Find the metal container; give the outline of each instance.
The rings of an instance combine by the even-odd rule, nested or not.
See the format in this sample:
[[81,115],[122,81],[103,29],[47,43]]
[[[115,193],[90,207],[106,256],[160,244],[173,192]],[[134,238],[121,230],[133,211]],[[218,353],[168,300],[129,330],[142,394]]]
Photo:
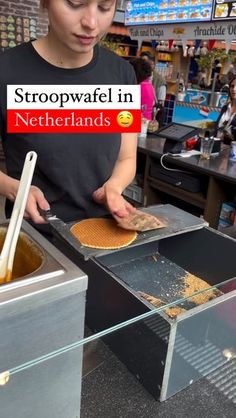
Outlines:
[[[145,292],[163,300],[167,304],[182,299],[181,293],[184,283],[184,276],[188,272],[208,281],[210,287],[223,283],[215,297],[199,304],[187,299],[180,305],[185,311],[172,319],[165,310],[106,335],[105,341],[114,352],[155,398],[163,401],[228,361],[226,354],[228,348],[235,347],[236,335],[235,319],[236,305],[236,272],[235,261],[236,241],[209,228],[203,220],[170,205],[147,207],[147,211],[166,220],[168,225],[166,228],[139,234],[138,238],[129,247],[114,251],[106,251],[81,248],[80,254],[76,249],[61,240],[61,245],[66,253],[89,275],[89,285],[86,309],[86,322],[93,331],[100,331],[119,324],[154,310],[154,306],[142,298],[139,292]],[[229,280],[231,285],[226,287]]]
[[210,96],[209,105],[213,107],[217,107],[219,106],[219,102],[221,95],[221,93],[219,92],[211,92]]
[[[80,416],[80,401],[82,366],[82,346],[40,362],[36,360],[73,343],[83,338],[84,326],[85,297],[87,286],[87,276],[77,267],[28,224],[24,220],[22,227],[21,241],[19,250],[24,248],[15,267],[15,279],[9,283],[0,285],[0,372],[11,370],[9,382],[0,388],[0,417],[35,418],[76,418]],[[31,360],[33,365],[28,366]],[[6,223],[1,228],[6,228]]]

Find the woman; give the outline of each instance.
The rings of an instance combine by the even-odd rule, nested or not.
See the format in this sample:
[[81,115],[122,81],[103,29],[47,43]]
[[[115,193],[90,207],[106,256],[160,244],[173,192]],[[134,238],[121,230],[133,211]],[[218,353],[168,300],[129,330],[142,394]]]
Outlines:
[[155,102],[155,91],[153,86],[151,82],[152,69],[149,63],[145,60],[141,58],[137,58],[130,63],[133,65],[135,72],[138,84],[140,84],[141,88],[141,100],[142,116],[148,120],[152,120],[153,113],[153,109]]
[[236,136],[236,76],[235,74],[231,80],[230,79],[229,86],[229,101],[222,109],[216,124],[215,136],[222,139],[224,143],[230,145],[231,141],[236,139],[235,134]]
[[148,51],[145,51],[141,52],[140,57],[145,60],[148,61],[151,66],[152,72],[151,81],[153,85],[155,92],[156,100],[158,105],[164,106],[167,90],[166,85],[166,81],[158,72],[155,68],[155,59],[153,55]]
[[36,225],[45,223],[38,210],[38,206],[43,209],[48,209],[67,222],[82,218],[103,216],[108,210],[115,217],[124,217],[135,210],[122,196],[122,192],[133,179],[136,167],[136,134],[129,133],[121,134],[84,134],[80,133],[70,134],[8,134],[6,130],[6,84],[76,85],[129,84],[136,84],[135,76],[132,68],[127,62],[110,51],[99,46],[99,42],[110,26],[115,12],[116,0],[40,0],[41,6],[47,10],[49,21],[49,32],[45,37],[21,45],[5,52],[0,58],[0,129],[8,174],[0,173],[0,193],[7,197],[6,214],[9,217],[19,184],[19,180],[26,153],[30,150],[36,151],[38,155],[35,173],[25,212]]
[[198,80],[198,84],[201,89],[206,89],[208,87],[207,80],[207,73],[206,69],[203,69],[199,71],[197,75]]

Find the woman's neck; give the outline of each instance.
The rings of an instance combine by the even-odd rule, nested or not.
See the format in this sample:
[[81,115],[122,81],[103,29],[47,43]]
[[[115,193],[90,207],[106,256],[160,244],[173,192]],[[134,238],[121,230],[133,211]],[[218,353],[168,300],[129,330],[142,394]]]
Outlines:
[[41,57],[51,64],[58,67],[67,69],[78,68],[82,67],[88,64],[92,60],[93,56],[93,49],[86,54],[79,54],[74,52],[67,49],[62,45],[57,43],[49,32],[49,34],[44,37],[32,42],[32,44],[35,49]]

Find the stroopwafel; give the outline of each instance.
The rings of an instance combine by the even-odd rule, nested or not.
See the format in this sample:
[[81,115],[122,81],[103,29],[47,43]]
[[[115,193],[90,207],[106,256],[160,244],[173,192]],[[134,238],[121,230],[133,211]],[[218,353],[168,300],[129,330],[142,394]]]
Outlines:
[[166,226],[166,224],[155,216],[137,209],[134,213],[130,213],[127,217],[119,219],[118,224],[121,227],[127,230],[146,231],[162,228]]
[[81,244],[87,247],[99,249],[116,249],[121,248],[127,246],[135,240],[137,236],[137,232],[123,229],[119,227],[113,219],[95,218],[90,218],[81,221],[73,225],[70,230],[73,235],[79,240]]

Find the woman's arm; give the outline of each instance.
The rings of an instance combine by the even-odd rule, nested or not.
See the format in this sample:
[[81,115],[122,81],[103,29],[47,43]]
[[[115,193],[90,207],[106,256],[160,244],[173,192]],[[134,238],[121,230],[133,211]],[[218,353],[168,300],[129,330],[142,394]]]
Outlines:
[[123,133],[121,139],[121,145],[119,155],[115,165],[111,176],[105,184],[100,188],[96,190],[93,194],[94,199],[99,203],[106,204],[109,210],[113,216],[123,217],[128,215],[128,214],[136,209],[122,197],[122,193],[127,186],[131,183],[135,175],[136,171],[137,136],[137,134],[131,133]]
[[2,195],[8,199],[12,201],[14,201],[16,196],[19,184],[19,181],[10,177],[6,174],[1,171],[0,172],[0,195]]
[[[46,210],[49,209],[49,204],[45,198],[42,192],[39,188],[35,186],[31,186],[28,198],[25,212],[25,216],[30,218],[36,223],[45,223],[45,221],[40,215],[37,207],[40,206],[41,208]],[[0,171],[0,194],[2,195],[14,203],[16,197],[19,186],[19,180],[17,180]]]
[[121,139],[121,145],[119,155],[114,168],[111,176],[108,182],[116,185],[120,192],[122,193],[125,188],[130,184],[134,177],[136,172],[136,164],[137,142],[137,134],[131,133],[123,133]]

